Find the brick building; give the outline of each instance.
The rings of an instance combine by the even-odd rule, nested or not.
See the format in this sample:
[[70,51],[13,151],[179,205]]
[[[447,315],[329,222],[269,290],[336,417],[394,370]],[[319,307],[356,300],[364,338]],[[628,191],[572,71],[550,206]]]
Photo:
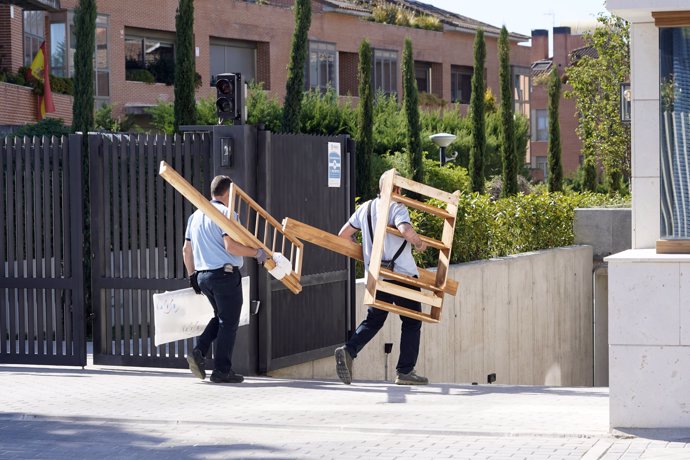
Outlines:
[[[531,136],[528,162],[532,171],[532,177],[537,180],[543,180],[547,175],[548,133],[548,93],[546,79],[552,70],[556,67],[562,78],[565,70],[579,55],[578,51],[585,50],[583,36],[571,33],[571,27],[553,27],[553,56],[549,58],[549,31],[541,29],[532,31],[532,45],[531,50],[533,63],[531,69],[532,84],[531,103]],[[582,161],[581,154],[581,142],[576,134],[577,120],[576,100],[563,97],[565,92],[570,88],[566,84],[562,86],[559,113],[562,153],[562,161],[564,176],[574,175]]]
[[[309,34],[309,59],[306,71],[306,86],[313,88],[334,87],[340,95],[357,96],[357,77],[358,51],[361,40],[367,38],[374,49],[374,85],[385,92],[402,94],[401,66],[403,42],[407,36],[413,41],[416,77],[419,89],[449,101],[468,104],[473,62],[473,39],[478,26],[485,30],[487,46],[486,80],[494,94],[499,95],[497,44],[499,28],[412,0],[396,0],[392,2],[415,14],[436,17],[440,24],[440,32],[372,22],[372,2],[340,0],[313,0],[312,5],[312,22]],[[173,98],[171,67],[174,63],[175,17],[178,0],[147,2],[128,0],[98,0],[95,95],[98,103],[111,103],[115,113],[143,114],[146,108],[160,100],[169,101]],[[196,97],[203,98],[216,94],[213,85],[214,76],[223,72],[241,72],[245,80],[254,79],[279,98],[284,96],[294,19],[291,0],[272,0],[264,2],[229,0],[220,2],[197,0],[195,4],[194,29],[197,71],[203,81]],[[76,0],[0,0],[0,70],[14,71],[31,60],[35,49],[45,38],[51,51],[52,74],[69,77],[73,71],[74,44],[72,26]],[[517,45],[530,37],[511,33],[511,58],[516,89],[516,110],[529,115],[529,72],[532,59],[529,47]],[[32,121],[25,111],[24,88],[0,83],[0,125],[28,123]],[[58,116],[69,121],[69,98],[57,98]]]

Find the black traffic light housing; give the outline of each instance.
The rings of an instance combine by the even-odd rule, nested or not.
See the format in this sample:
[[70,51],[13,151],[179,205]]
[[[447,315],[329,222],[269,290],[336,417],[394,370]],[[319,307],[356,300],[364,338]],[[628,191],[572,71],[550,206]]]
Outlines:
[[244,109],[243,104],[243,87],[240,73],[226,73],[217,75],[216,85],[217,95],[216,106],[219,125],[226,120],[231,120],[234,125],[243,124],[244,121],[243,114]]

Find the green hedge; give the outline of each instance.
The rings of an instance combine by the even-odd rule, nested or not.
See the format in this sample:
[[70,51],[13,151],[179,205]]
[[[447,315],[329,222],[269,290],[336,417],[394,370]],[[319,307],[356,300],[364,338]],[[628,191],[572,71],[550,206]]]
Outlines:
[[[618,205],[629,206],[625,199],[592,193],[573,193],[565,195],[560,193],[520,195],[494,201],[487,195],[463,193],[460,197],[451,259],[451,263],[461,263],[556,247],[572,245],[574,241],[573,225],[575,208]],[[442,229],[442,220],[433,216],[410,209],[410,213],[415,229],[422,234],[440,240]],[[414,253],[419,266],[435,265],[438,255],[438,251],[430,249],[423,253]]]

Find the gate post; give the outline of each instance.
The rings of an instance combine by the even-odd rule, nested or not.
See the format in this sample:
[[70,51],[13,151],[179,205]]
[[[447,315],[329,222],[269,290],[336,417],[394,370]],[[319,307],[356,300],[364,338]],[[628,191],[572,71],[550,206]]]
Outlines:
[[73,332],[74,356],[83,368],[86,364],[86,344],[85,329],[86,317],[84,308],[86,295],[85,286],[84,257],[84,205],[86,201],[83,186],[83,174],[88,173],[83,171],[82,152],[82,135],[73,134],[68,137],[69,147],[68,151],[69,157],[69,173],[68,196],[64,197],[71,208],[69,212],[70,219],[69,252],[71,271],[71,314],[73,322]]

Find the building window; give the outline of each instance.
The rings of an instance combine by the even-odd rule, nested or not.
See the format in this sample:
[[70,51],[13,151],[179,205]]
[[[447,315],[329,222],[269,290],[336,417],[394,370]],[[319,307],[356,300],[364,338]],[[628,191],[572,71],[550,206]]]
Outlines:
[[45,39],[45,14],[41,11],[23,11],[24,45],[24,66],[30,66],[33,60],[40,48],[40,46]]
[[418,91],[421,92],[432,93],[431,82],[431,64],[427,62],[419,62],[415,61],[414,65],[415,77],[417,85]]
[[459,66],[453,65],[451,68],[451,101],[463,104],[470,104],[471,88],[471,83],[473,72],[473,68],[469,66]]
[[548,164],[547,157],[545,156],[537,156],[536,159],[536,167],[537,169],[542,171],[544,179],[547,179],[548,173]]
[[[52,74],[61,77],[74,77],[74,56],[76,49],[76,41],[73,12],[51,13],[50,61]],[[96,28],[95,32],[96,46],[94,53],[94,95],[99,104],[107,103],[110,95],[110,67],[108,15],[98,14],[96,18]]]
[[536,109],[532,112],[531,125],[532,136],[532,141],[548,141],[548,110],[544,109]]
[[397,94],[398,53],[396,51],[378,50],[374,49],[374,70],[373,74],[375,90],[384,92],[386,94]]
[[216,38],[210,38],[210,64],[211,86],[215,85],[217,75],[224,73],[240,73],[244,82],[248,82],[256,79],[256,62],[257,46],[255,42],[235,40],[228,40]]
[[307,66],[305,83],[306,89],[317,89],[321,91],[326,91],[329,87],[337,90],[337,53],[335,44],[321,42],[309,41],[309,61]]
[[125,59],[126,79],[132,81],[158,82],[170,85],[174,84],[174,69],[175,65],[174,44],[175,37],[173,33],[139,29],[125,28]]
[[512,66],[511,70],[512,76],[513,88],[515,104],[514,109],[515,113],[524,115],[525,117],[529,117],[530,111],[530,68],[526,67],[522,67]]
[[97,99],[108,99],[110,95],[109,75],[110,75],[108,36],[108,17],[104,15],[98,15],[96,21],[96,29],[95,33],[96,47],[94,62],[95,78],[95,88],[94,97]]
[[690,116],[690,27],[670,27],[660,29],[660,109],[661,113],[660,138],[660,171],[661,223],[660,234],[662,239],[690,239],[690,124],[688,120]]

